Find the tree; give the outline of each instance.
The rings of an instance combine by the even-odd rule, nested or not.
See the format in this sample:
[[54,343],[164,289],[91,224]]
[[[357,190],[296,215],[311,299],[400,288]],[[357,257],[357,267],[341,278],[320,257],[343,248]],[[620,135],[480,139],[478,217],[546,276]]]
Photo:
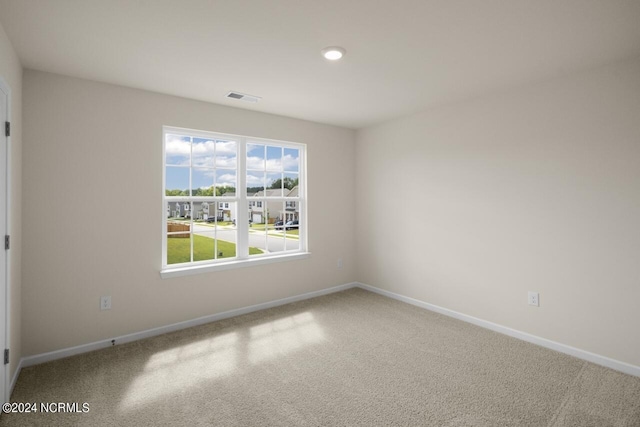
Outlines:
[[[298,185],[298,178],[293,179],[289,177],[285,177],[284,180],[284,188],[288,189],[289,190],[293,189],[294,187]],[[278,189],[282,188],[283,181],[281,178],[277,178],[279,179],[274,180],[270,186],[269,189]]]
[[247,194],[249,195],[254,194],[258,192],[263,190],[265,188],[261,187],[248,187],[247,190]]
[[220,187],[216,187],[216,196],[221,196],[227,193],[235,193],[236,190],[235,187],[229,186],[218,186]]
[[195,196],[213,196],[213,186],[212,186],[208,188],[201,188],[193,189],[192,191],[192,195]]
[[[235,193],[236,188],[232,186],[220,186],[216,187],[212,186],[207,188],[197,188],[192,190],[192,196],[209,197],[214,196],[214,187],[215,189],[215,196],[219,197],[227,193]],[[182,190],[178,189],[166,189],[165,192],[166,196],[189,196],[189,189]],[[260,187],[257,191],[262,190]]]
[[170,189],[172,190],[169,189],[165,190],[166,196],[187,196],[188,194],[188,190]]

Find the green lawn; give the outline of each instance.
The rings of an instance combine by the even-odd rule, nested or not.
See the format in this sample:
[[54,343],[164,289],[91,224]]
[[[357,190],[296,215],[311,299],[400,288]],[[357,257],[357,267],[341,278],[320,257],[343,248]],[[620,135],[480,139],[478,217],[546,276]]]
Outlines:
[[[290,239],[298,240],[299,238],[299,230],[295,229],[296,230],[287,230],[286,233],[286,237]],[[275,231],[269,230],[268,234],[271,236],[277,237],[281,237],[282,233],[281,229],[279,229]]]
[[[171,264],[182,263],[191,261],[190,254],[190,238],[167,238],[167,264]],[[198,261],[214,259],[215,249],[215,241],[214,239],[198,235],[193,235],[194,241],[193,250],[194,248],[193,260]],[[217,249],[218,253],[223,253],[217,258],[228,258],[236,256],[236,244],[227,241],[217,240]],[[260,254],[264,251],[254,247],[250,247],[249,250],[250,255]]]

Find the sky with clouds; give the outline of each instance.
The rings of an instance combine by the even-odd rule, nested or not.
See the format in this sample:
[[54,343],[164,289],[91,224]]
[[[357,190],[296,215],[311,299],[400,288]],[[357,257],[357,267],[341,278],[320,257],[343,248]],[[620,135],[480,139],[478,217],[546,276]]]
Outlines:
[[[230,140],[199,138],[180,135],[167,134],[165,143],[166,173],[166,188],[170,190],[176,189],[184,190],[189,187],[190,164],[192,173],[192,188],[209,188],[213,186],[229,186],[236,187],[237,179],[237,162],[238,142]],[[299,175],[299,149],[267,145],[260,143],[247,143],[247,174],[246,179],[248,187],[269,186],[274,180],[288,177],[295,180]]]

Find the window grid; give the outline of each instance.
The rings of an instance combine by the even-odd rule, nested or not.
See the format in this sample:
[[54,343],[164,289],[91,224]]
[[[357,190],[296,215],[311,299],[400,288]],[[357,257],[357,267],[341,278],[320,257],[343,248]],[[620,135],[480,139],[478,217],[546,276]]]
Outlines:
[[[220,260],[219,231],[220,210],[224,221],[224,209],[235,205],[235,238],[236,252],[234,257],[225,259],[241,260],[285,253],[296,253],[306,251],[306,233],[296,225],[297,234],[295,238],[288,227],[284,226],[290,218],[295,217],[298,225],[305,213],[301,206],[304,200],[304,187],[299,188],[300,183],[304,185],[305,145],[276,141],[249,139],[241,137],[170,128],[164,128],[164,149],[166,149],[167,135],[185,136],[190,133],[188,140],[190,144],[188,164],[177,165],[167,160],[166,150],[163,157],[165,161],[163,185],[167,189],[167,167],[189,168],[189,184],[187,195],[173,196],[163,189],[164,210],[168,214],[164,216],[163,227],[165,235],[163,239],[163,269],[170,268],[175,265],[167,260],[167,242],[172,235],[189,234],[189,261],[185,263],[175,263],[179,266],[207,264]],[[197,137],[213,139],[213,163],[211,168],[213,175],[211,196],[194,195],[194,170],[206,170],[196,167],[193,140]],[[218,140],[231,140],[236,143],[235,160],[235,193],[231,197],[223,195],[216,196],[219,184],[217,170],[219,170],[217,156]],[[203,203],[208,203],[208,215],[212,215],[213,257],[207,260],[195,259],[196,236],[202,236],[203,231],[196,231],[196,217],[203,209]],[[171,203],[185,204],[188,212],[188,231],[167,231],[167,218],[172,212]],[[256,201],[248,192],[250,172],[259,172],[257,188],[264,193]],[[262,230],[258,233],[250,229],[249,223],[252,219],[250,210],[253,206],[261,208],[260,215]],[[261,146],[260,167],[252,167],[249,161],[248,146],[254,151],[256,145]],[[249,241],[254,234],[262,235],[263,241],[261,252],[249,251]],[[286,151],[296,154],[296,168],[286,168],[284,164]],[[288,192],[293,192],[285,184],[285,178],[289,187],[296,183],[296,191],[294,196],[288,196]],[[282,221],[280,230],[274,224]],[[277,203],[276,213],[270,210]],[[293,212],[286,211],[297,207]],[[232,170],[226,164],[225,169]],[[240,222],[244,217],[248,221]]]

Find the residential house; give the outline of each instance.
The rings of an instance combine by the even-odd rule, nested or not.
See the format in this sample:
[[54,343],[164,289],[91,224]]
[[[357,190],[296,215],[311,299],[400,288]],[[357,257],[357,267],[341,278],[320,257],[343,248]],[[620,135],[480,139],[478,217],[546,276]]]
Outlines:
[[[299,220],[299,203],[297,200],[285,201],[284,210],[280,210],[280,216],[279,218],[286,222],[286,221],[290,221]],[[298,197],[298,186],[294,186],[286,196],[287,197]]]
[[287,189],[267,189],[253,194],[252,199],[259,199],[257,200],[249,200],[248,206],[249,210],[249,218],[254,223],[269,223],[271,224],[282,218],[283,206],[283,201],[268,200],[267,198],[272,197],[286,197],[291,192]]
[[167,218],[191,218],[191,207],[189,202],[169,202],[167,209]]
[[[221,201],[217,203],[218,221],[236,221],[236,208],[237,202]],[[235,193],[226,193],[222,195],[225,197],[235,197]]]
[[[191,205],[187,202],[170,202],[167,206],[167,218],[189,218],[193,215],[194,220],[206,220],[216,216],[218,221],[234,221],[236,217],[236,202],[220,201],[218,202],[194,202],[191,210]],[[226,193],[225,196],[230,197],[234,197],[235,193]]]

